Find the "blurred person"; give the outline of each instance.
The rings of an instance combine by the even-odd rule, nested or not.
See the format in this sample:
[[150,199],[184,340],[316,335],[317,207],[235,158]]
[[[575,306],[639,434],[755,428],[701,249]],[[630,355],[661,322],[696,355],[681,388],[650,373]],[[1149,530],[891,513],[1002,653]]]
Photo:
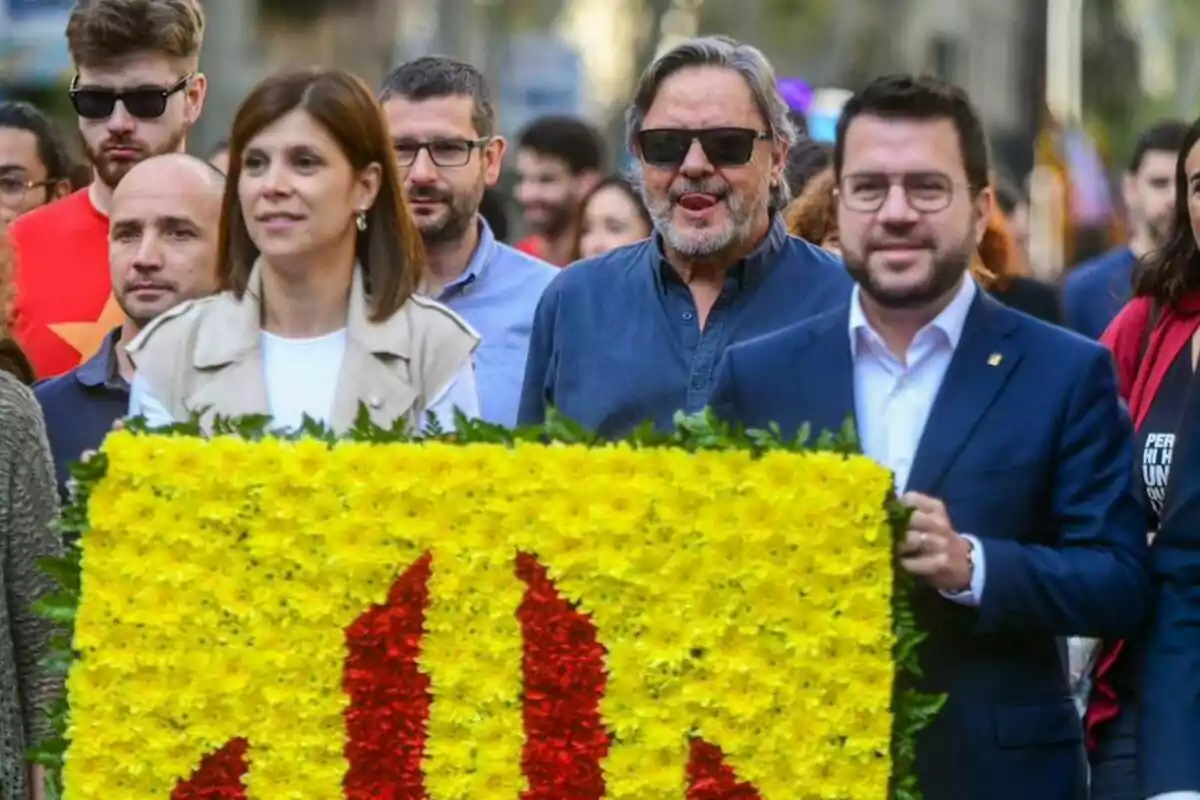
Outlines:
[[497,184],[507,143],[496,133],[491,91],[478,68],[447,57],[422,57],[398,66],[384,80],[379,93],[407,199],[424,245],[427,269],[425,291],[463,317],[482,337],[474,359],[482,419],[511,428],[515,426],[534,312],[543,293],[557,269],[498,241],[480,210],[487,188]]
[[[1005,219],[999,208],[994,204],[981,240],[970,266],[973,276],[983,289],[1006,305],[1053,324],[1061,322],[1057,295],[1052,288],[1023,273],[1025,265],[1017,251]],[[835,173],[831,168],[817,175],[809,184],[804,193],[790,204],[784,215],[789,232],[840,256],[841,248],[837,226],[838,198]]]
[[1128,242],[1074,268],[1066,277],[1063,284],[1063,308],[1066,326],[1090,338],[1098,338],[1131,296],[1135,266],[1166,243],[1175,210],[1175,170],[1178,153],[1189,126],[1180,121],[1165,121],[1157,124],[1143,133],[1137,142],[1121,185],[1132,233]]
[[647,239],[653,232],[653,223],[636,188],[620,176],[610,176],[599,183],[582,200],[580,210],[579,239],[571,261],[598,256],[615,249]]
[[213,147],[210,151],[208,157],[208,162],[223,174],[228,174],[229,168],[229,143],[228,139],[220,139]]
[[994,190],[996,194],[996,203],[1004,216],[1018,254],[1028,263],[1030,251],[1030,203],[1026,195],[1010,178],[998,177],[994,181]]
[[206,78],[197,71],[204,32],[204,16],[199,0],[80,0],[72,10],[66,30],[67,45],[76,71],[70,85],[70,98],[77,115],[80,137],[96,178],[87,188],[24,216],[10,228],[18,260],[15,329],[40,378],[54,377],[80,365],[98,352],[110,331],[122,323],[123,315],[112,293],[108,265],[108,215],[113,190],[134,165],[156,154],[183,151],[187,134],[201,113],[206,89]]
[[790,234],[799,237],[840,257],[841,250],[837,227],[837,190],[835,174],[831,166],[820,171],[807,182],[803,190],[784,210],[784,220]]
[[902,76],[879,77],[848,101],[838,124],[834,166],[839,186],[838,225],[845,264],[858,285],[851,300],[820,316],[730,349],[718,369],[712,407],[727,421],[761,429],[774,422],[788,439],[804,427],[837,431],[852,417],[863,452],[893,472],[901,502],[913,510],[906,535],[898,544],[899,568],[916,580],[912,607],[918,629],[929,633],[917,650],[921,671],[916,687],[947,699],[915,744],[918,787],[926,800],[1086,800],[1087,784],[1080,719],[1069,693],[1059,638],[1068,635],[1126,635],[1141,625],[1150,600],[1143,519],[1134,491],[1131,435],[1107,351],[1097,344],[1002,306],[981,291],[969,271],[992,215],[987,143],[978,114],[964,91],[937,78]]
[[54,636],[61,635],[56,625],[34,610],[38,603],[58,588],[54,579],[41,567],[41,560],[62,556],[62,541],[57,531],[59,505],[43,419],[31,390],[9,374],[0,369],[0,512],[0,540],[3,544],[4,591],[0,595],[0,616],[5,620],[0,632],[0,726],[4,731],[0,753],[0,798],[40,800],[46,796],[43,768],[29,765],[29,749],[53,736],[50,711],[62,686],[46,663]]
[[1152,576],[1158,591],[1149,627],[1141,636],[1108,645],[1098,659],[1087,721],[1095,800],[1200,800],[1200,764],[1195,751],[1200,732],[1200,637],[1195,622],[1200,615],[1200,464],[1196,371],[1200,358],[1200,162],[1200,123],[1197,119],[1180,142],[1170,181],[1174,191],[1171,222],[1166,226],[1163,247],[1138,267],[1133,297],[1101,337],[1116,359],[1121,395],[1127,401],[1135,426],[1136,475],[1145,510],[1145,525],[1153,541]]
[[569,264],[577,234],[579,202],[602,177],[605,143],[599,131],[585,121],[569,117],[544,117],[531,123],[517,137],[515,201],[522,207],[525,226],[532,232],[515,245],[517,249],[557,266]]
[[700,412],[708,403],[715,366],[727,346],[769,332],[826,309],[847,298],[852,284],[841,264],[826,252],[788,235],[779,213],[791,196],[783,174],[794,132],[769,63],[759,49],[724,37],[703,37],[686,40],[654,61],[640,79],[627,115],[627,143],[637,160],[639,190],[656,228],[651,239],[576,263],[556,276],[537,309],[519,416],[521,423],[542,424],[550,407],[602,437],[620,437],[646,421],[668,432],[678,411]]
[[784,174],[793,197],[799,197],[811,179],[830,166],[832,159],[832,149],[828,144],[817,142],[807,138],[802,138],[789,150],[788,163]]
[[114,190],[110,212],[109,263],[115,295],[126,319],[108,334],[100,351],[82,366],[38,385],[34,391],[44,413],[60,491],[65,499],[70,464],[79,460],[86,451],[97,450],[116,420],[126,415],[134,369],[125,349],[156,316],[185,301],[216,292],[217,245],[224,178],[211,164],[186,154],[167,154],[150,158],[133,167]]
[[278,73],[257,84],[236,112],[230,143],[230,172],[222,206],[217,273],[221,294],[175,306],[147,325],[127,349],[134,366],[129,414],[156,426],[185,421],[200,413],[202,428],[210,431],[214,416],[267,415],[273,430],[296,431],[307,418],[344,434],[364,410],[374,424],[389,428],[400,422],[415,432],[431,414],[445,431],[453,431],[456,411],[477,418],[479,409],[471,358],[480,338],[455,312],[416,293],[424,271],[420,233],[406,204],[385,119],[370,89],[359,78],[340,70],[307,70]]
[[2,102],[0,106],[0,237],[4,234],[8,225],[19,216],[63,197],[70,192],[69,172],[71,160],[51,121],[34,106],[21,102]]
[[6,372],[25,385],[33,385],[35,378],[32,366],[19,345],[11,336],[8,322],[10,314],[12,291],[13,256],[7,237],[0,233],[0,371]]

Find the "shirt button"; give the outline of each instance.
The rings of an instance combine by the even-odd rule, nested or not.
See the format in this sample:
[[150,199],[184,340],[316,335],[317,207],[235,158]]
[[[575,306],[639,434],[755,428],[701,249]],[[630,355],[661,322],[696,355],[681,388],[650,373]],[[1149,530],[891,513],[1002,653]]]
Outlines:
[[382,400],[376,396],[372,396],[367,399],[367,405],[371,408],[375,409],[379,409],[382,405]]
[[692,321],[694,318],[694,313],[690,312],[683,312],[681,316],[684,321]]

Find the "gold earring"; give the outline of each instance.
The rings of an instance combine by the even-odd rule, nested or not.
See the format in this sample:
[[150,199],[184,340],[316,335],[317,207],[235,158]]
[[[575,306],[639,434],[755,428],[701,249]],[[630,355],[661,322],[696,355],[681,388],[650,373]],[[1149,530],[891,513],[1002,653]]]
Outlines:
[[366,212],[363,210],[359,210],[356,215],[356,225],[359,232],[365,232],[367,228],[367,223]]

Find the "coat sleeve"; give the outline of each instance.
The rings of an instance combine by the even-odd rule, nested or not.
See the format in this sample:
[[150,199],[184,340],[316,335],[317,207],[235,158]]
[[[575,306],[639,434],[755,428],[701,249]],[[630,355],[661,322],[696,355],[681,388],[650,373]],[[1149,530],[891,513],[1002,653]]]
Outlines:
[[16,677],[26,742],[33,745],[50,735],[48,705],[58,688],[57,683],[41,664],[48,654],[53,625],[33,611],[34,603],[54,590],[53,580],[39,567],[40,558],[61,556],[62,542],[55,526],[58,515],[58,491],[42,416],[31,394],[27,406],[21,404],[11,418],[5,420],[10,451],[7,522],[2,533],[6,538],[4,568],[8,615],[15,656]]
[[1096,350],[1074,383],[1075,387],[1067,403],[1061,435],[1053,450],[1056,465],[1049,520],[1058,537],[1052,543],[1033,545],[1008,539],[986,539],[987,582],[979,612],[980,631],[1039,629],[1062,635],[1122,637],[1139,631],[1147,611],[1150,589],[1147,567],[1145,519],[1135,491],[1132,428],[1129,413],[1117,395],[1112,366],[1106,353]]

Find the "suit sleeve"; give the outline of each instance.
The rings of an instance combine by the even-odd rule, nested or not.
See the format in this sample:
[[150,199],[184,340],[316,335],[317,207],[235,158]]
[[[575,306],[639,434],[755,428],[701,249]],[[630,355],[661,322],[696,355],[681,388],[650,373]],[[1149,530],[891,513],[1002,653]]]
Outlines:
[[528,355],[518,411],[518,426],[539,425],[545,422],[547,408],[554,405],[555,399],[553,391],[558,357],[555,338],[559,301],[558,281],[554,280],[540,298],[534,315]]
[[1044,630],[1059,635],[1121,637],[1137,632],[1146,614],[1150,591],[1146,560],[1147,552],[1145,521],[1135,490],[1132,427],[1128,412],[1118,398],[1111,362],[1107,352],[1096,351],[1074,383],[1075,389],[1066,407],[1061,434],[1054,450],[1056,468],[1050,499],[1048,527],[1058,535],[1051,543],[1034,545],[1006,539],[983,540],[987,561],[987,586],[979,609],[980,632]]

